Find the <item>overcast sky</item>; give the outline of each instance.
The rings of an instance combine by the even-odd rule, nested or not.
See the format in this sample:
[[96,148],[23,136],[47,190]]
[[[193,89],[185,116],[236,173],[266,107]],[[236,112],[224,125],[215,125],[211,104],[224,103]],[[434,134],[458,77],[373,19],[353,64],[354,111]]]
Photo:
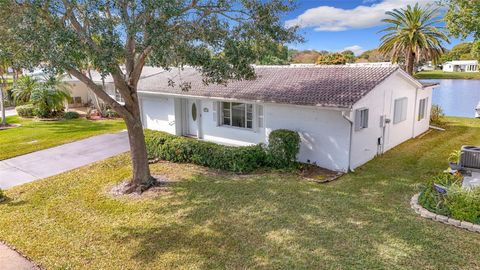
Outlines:
[[[302,44],[291,44],[289,47],[300,49],[310,49],[334,51],[341,51],[347,49],[351,50],[358,54],[366,50],[378,47],[381,34],[376,33],[384,27],[381,21],[385,16],[385,12],[397,8],[404,8],[409,4],[413,5],[418,2],[422,5],[434,5],[438,0],[297,0],[297,9],[289,14],[285,19],[285,24],[288,26],[296,25],[300,27],[300,33],[305,37],[306,42]],[[450,45],[446,45],[447,49],[462,41],[457,39],[452,38]]]

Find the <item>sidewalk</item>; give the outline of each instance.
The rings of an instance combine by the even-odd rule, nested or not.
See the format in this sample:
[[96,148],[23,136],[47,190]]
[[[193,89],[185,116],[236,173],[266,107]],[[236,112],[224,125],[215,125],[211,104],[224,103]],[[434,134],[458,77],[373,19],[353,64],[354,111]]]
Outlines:
[[15,251],[11,249],[7,246],[1,243],[0,244],[0,269],[3,270],[39,270],[40,268]]

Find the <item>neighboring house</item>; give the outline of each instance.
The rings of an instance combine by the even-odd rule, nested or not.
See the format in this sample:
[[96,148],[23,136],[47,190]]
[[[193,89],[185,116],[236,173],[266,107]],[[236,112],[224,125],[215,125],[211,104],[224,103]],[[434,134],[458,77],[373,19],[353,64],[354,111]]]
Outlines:
[[436,69],[436,66],[431,62],[433,61],[428,61],[426,62],[422,65],[417,68],[417,71],[432,71]]
[[478,61],[476,60],[462,60],[458,61],[450,61],[443,64],[443,71],[446,72],[478,72],[479,70],[478,65]]
[[[143,124],[145,128],[162,131],[182,136],[189,136],[208,141],[232,145],[247,145],[261,143],[268,143],[268,135],[274,129],[288,129],[297,131],[301,137],[300,161],[314,163],[325,168],[338,171],[346,171],[353,169],[405,141],[421,134],[428,130],[429,124],[433,84],[423,85],[396,66],[365,67],[331,66],[256,67],[257,78],[253,80],[231,81],[227,85],[203,84],[201,75],[194,68],[186,68],[182,71],[175,69],[168,71],[162,71],[150,76],[143,76],[138,86]],[[187,92],[179,86],[183,83],[189,83],[191,87]]]
[[[79,107],[91,106],[96,102],[95,94],[82,82],[75,77],[69,75],[65,77],[64,81],[68,82],[71,86],[70,92],[72,99],[68,105],[68,107],[72,108]],[[85,71],[85,75],[91,78],[95,83],[99,85],[103,85],[106,92],[113,98],[118,102],[123,103],[123,99],[114,85],[113,78],[109,75],[103,77],[98,71],[93,70],[89,72]],[[35,77],[40,80],[44,80],[47,75],[40,69],[38,69],[31,72],[24,70],[23,74],[29,76]],[[163,72],[163,69],[156,68],[152,67],[144,67],[142,74],[142,78],[157,74],[159,72]],[[99,98],[98,100],[101,104],[102,101]]]
[[384,67],[399,66],[396,64],[394,64],[390,62],[356,62],[354,63],[347,63],[346,66],[355,67]]

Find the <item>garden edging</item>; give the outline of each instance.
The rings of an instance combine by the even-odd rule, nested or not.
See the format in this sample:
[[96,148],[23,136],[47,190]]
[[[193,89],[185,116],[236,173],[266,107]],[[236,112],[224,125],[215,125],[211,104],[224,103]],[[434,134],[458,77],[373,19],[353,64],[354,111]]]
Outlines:
[[480,233],[480,225],[474,224],[470,222],[454,219],[443,215],[439,215],[429,211],[421,206],[418,202],[418,199],[421,193],[416,193],[411,199],[410,205],[415,212],[425,218],[460,228],[468,230],[474,232]]

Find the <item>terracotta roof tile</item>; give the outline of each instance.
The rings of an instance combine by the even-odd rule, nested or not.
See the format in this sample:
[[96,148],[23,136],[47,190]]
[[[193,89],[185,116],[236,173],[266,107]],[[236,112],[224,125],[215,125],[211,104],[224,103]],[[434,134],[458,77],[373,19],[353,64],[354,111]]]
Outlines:
[[[364,67],[330,66],[291,67],[256,67],[257,78],[253,80],[231,81],[225,86],[216,84],[204,85],[200,73],[192,68],[187,68],[180,72],[177,68],[170,71],[159,70],[159,72],[150,76],[146,76],[141,79],[138,86],[139,92],[145,91],[187,95],[203,97],[230,98],[242,100],[249,100],[289,104],[334,107],[350,107],[399,68],[395,66],[385,67]],[[191,88],[186,92],[181,90],[179,86],[181,82],[191,82]],[[168,80],[175,81],[175,86],[169,86]]]

